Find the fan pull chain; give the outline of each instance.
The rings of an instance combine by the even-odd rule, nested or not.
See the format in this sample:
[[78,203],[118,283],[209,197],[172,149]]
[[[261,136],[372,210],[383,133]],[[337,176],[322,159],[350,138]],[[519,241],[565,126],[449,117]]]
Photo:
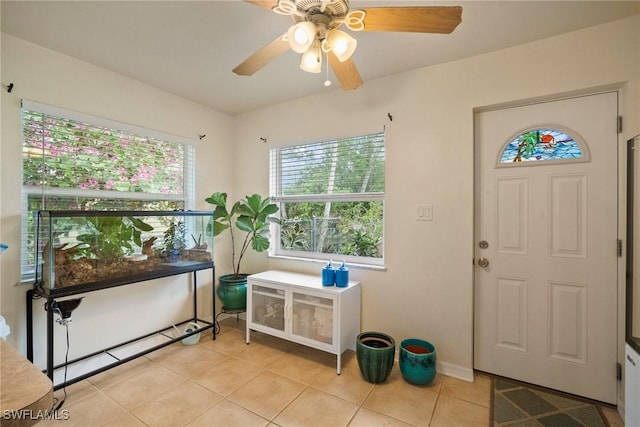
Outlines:
[[323,86],[328,87],[333,83],[329,80],[329,67],[328,54],[325,54],[326,72],[326,79]]

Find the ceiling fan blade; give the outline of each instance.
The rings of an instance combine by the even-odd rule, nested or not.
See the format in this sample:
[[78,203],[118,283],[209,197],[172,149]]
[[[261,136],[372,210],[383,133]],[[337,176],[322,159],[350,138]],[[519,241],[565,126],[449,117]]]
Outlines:
[[282,35],[260,49],[232,70],[237,75],[251,76],[252,75],[270,62],[288,50],[289,46],[288,42],[283,40],[283,35]]
[[329,52],[328,57],[329,63],[333,71],[343,90],[354,90],[363,84],[361,77],[352,59],[351,58],[341,63],[333,52]]
[[461,21],[462,7],[458,6],[428,6],[420,7],[416,6],[414,7],[388,7],[364,8],[365,14],[363,31],[419,32],[422,33],[440,33],[447,34],[452,32]]
[[278,0],[243,0],[245,1],[252,4],[271,10],[272,9],[278,4]]

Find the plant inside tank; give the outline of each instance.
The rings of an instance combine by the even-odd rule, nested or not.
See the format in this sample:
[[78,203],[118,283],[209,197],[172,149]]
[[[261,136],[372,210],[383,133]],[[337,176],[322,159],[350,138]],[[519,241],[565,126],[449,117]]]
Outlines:
[[85,232],[77,236],[76,239],[83,244],[77,252],[78,256],[93,259],[111,262],[121,259],[126,255],[141,249],[143,244],[141,236],[141,232],[148,232],[153,230],[152,226],[137,218],[128,216],[97,216],[83,218]]
[[186,227],[183,220],[177,220],[173,219],[169,224],[163,235],[162,252],[169,258],[177,258],[181,250],[186,247]]

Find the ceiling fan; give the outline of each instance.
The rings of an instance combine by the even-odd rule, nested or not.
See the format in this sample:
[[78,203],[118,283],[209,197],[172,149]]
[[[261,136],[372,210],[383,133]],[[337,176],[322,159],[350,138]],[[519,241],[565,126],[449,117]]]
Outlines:
[[324,53],[343,90],[353,90],[363,84],[362,79],[351,57],[357,46],[357,40],[349,34],[338,28],[343,25],[351,31],[372,31],[437,33],[450,34],[461,21],[462,7],[455,6],[375,7],[349,10],[348,0],[244,0],[250,3],[269,9],[276,13],[291,16],[294,23],[286,32],[260,49],[232,70],[235,74],[248,76],[252,75],[289,49],[302,54],[300,69],[314,73],[320,73]]

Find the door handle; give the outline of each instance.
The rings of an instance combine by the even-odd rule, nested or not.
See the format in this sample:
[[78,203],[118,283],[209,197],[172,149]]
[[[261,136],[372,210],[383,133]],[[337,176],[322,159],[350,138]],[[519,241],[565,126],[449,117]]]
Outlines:
[[489,260],[483,257],[480,257],[477,262],[478,266],[485,268],[489,266]]

